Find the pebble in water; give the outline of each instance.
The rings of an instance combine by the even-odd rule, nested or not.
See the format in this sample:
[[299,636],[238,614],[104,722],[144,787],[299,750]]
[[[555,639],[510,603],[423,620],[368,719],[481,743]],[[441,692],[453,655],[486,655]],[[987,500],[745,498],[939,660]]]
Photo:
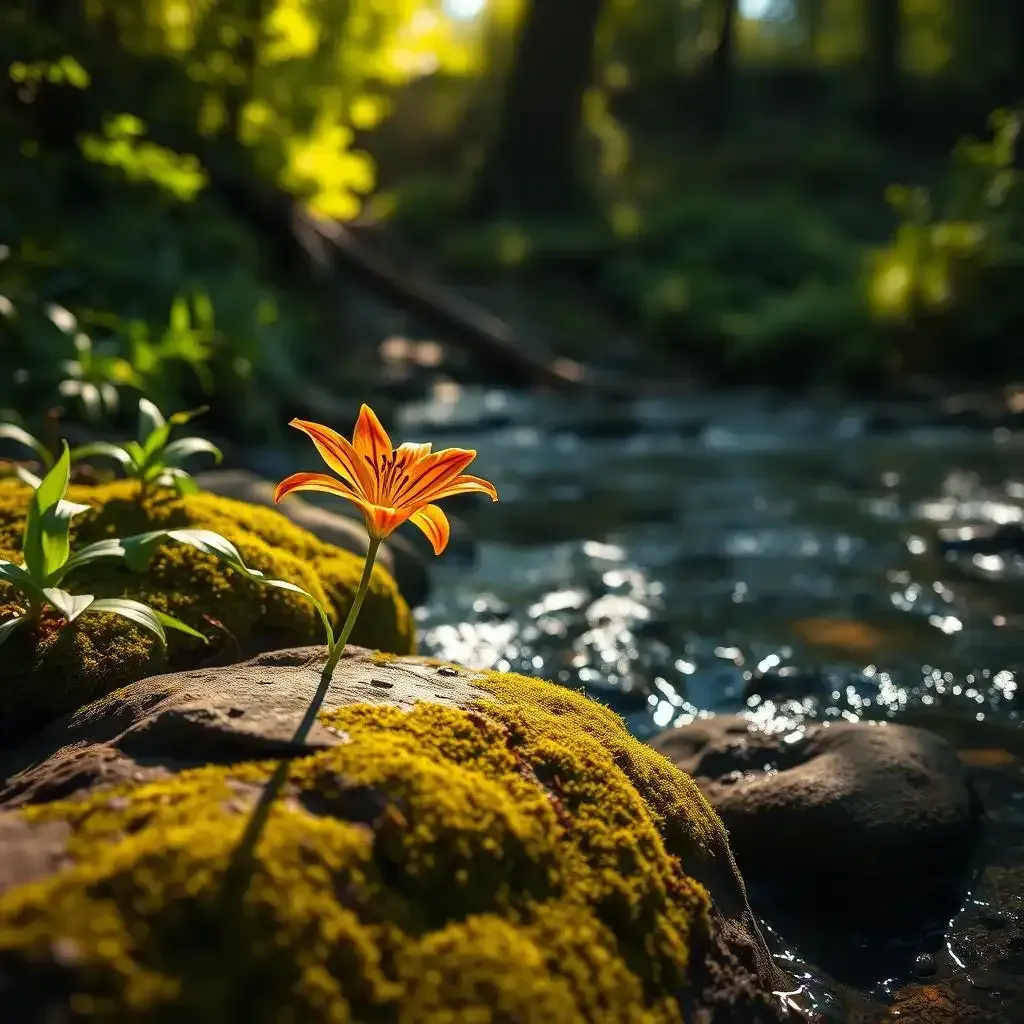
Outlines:
[[914,963],[914,969],[916,974],[921,977],[929,977],[935,974],[937,970],[937,964],[933,955],[924,953],[917,956]]

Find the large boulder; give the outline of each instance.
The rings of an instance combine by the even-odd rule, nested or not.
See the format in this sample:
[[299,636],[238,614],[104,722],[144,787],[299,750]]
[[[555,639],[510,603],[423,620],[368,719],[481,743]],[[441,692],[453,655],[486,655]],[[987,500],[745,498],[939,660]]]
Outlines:
[[[106,615],[85,616],[61,630],[56,620],[44,620],[36,630],[19,630],[3,645],[4,677],[0,692],[0,746],[8,745],[41,724],[165,667],[192,667],[212,659],[233,660],[276,647],[322,641],[322,626],[310,602],[301,596],[248,581],[214,558],[177,543],[160,548],[147,573],[134,573],[114,562],[100,563],[75,583],[91,594],[134,597],[177,617],[212,638],[208,646],[179,633],[169,633],[167,651],[161,650],[150,635],[125,620]],[[140,501],[135,484],[122,481],[108,485],[71,487],[69,498],[93,507],[75,521],[72,546],[162,528],[201,528],[216,531],[235,543],[250,566],[303,587],[319,599],[337,624],[350,609],[363,566],[362,558],[321,541],[274,511],[203,493],[181,498],[166,490]],[[415,627],[409,608],[384,568],[376,569],[354,636],[357,643],[395,653],[410,653],[415,647]],[[17,559],[30,490],[19,481],[0,479],[0,558]],[[0,623],[21,611],[17,595],[8,584],[0,584]]]
[[721,822],[688,776],[629,735],[619,717],[581,695],[538,680],[350,649],[339,665],[314,729],[301,742],[293,734],[319,679],[323,648],[268,653],[242,664],[149,678],[57,722],[6,761],[0,810],[0,1003],[11,1020],[187,1021],[340,1021],[646,1024],[769,1024],[785,1016],[775,992],[797,988],[774,967],[750,909]]
[[961,867],[978,831],[979,807],[954,749],[943,739],[924,730],[891,723],[843,722],[809,724],[797,729],[765,731],[740,716],[719,716],[667,730],[651,741],[653,746],[694,779],[727,826],[738,861],[746,874],[813,893],[822,891],[811,882],[830,881],[833,891],[857,894],[917,890]]

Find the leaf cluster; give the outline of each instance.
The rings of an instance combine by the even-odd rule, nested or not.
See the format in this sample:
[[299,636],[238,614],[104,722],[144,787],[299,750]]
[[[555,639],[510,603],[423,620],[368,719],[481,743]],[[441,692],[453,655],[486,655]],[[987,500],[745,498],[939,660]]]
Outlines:
[[[153,402],[143,398],[139,402],[139,421],[137,439],[122,445],[105,441],[94,441],[70,450],[69,455],[72,463],[97,457],[111,458],[118,463],[128,478],[138,481],[142,495],[152,487],[167,487],[175,489],[179,495],[198,492],[198,486],[181,463],[197,454],[210,454],[218,464],[222,458],[221,450],[204,438],[193,436],[170,440],[174,427],[185,424],[206,410],[201,409],[175,413],[166,418]],[[0,423],[0,437],[15,441],[31,449],[47,469],[52,469],[55,463],[54,457],[44,443],[16,424]],[[38,487],[40,481],[25,469],[18,469],[18,475],[31,486]]]
[[[64,441],[62,451],[41,480],[37,480],[29,502],[22,540],[21,562],[0,559],[0,581],[10,584],[26,604],[24,611],[0,624],[0,646],[19,629],[39,621],[45,612],[56,613],[66,627],[84,615],[105,613],[118,615],[149,631],[166,645],[166,629],[173,629],[204,641],[206,637],[182,621],[132,598],[102,597],[78,590],[73,584],[100,561],[118,560],[131,570],[145,573],[157,548],[166,543],[178,543],[215,557],[249,580],[302,595],[313,603],[325,628],[329,644],[333,642],[333,630],[325,610],[313,596],[293,583],[270,578],[246,565],[239,549],[224,537],[210,530],[155,530],[123,538],[107,538],[73,551],[71,545],[71,526],[73,519],[91,507],[67,500],[72,454]],[[171,422],[153,419],[153,433],[166,439]]]

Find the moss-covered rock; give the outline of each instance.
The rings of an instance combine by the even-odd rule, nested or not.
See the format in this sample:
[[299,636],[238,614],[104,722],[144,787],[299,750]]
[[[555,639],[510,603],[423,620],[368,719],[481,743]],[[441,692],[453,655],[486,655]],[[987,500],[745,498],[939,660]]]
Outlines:
[[[102,563],[72,579],[76,589],[102,596],[130,596],[178,617],[211,637],[211,645],[171,632],[166,652],[147,634],[121,618],[88,615],[58,632],[56,619],[41,624],[37,630],[18,632],[4,645],[6,671],[0,691],[0,744],[31,728],[163,667],[195,666],[214,655],[234,661],[260,651],[322,640],[322,627],[310,603],[300,596],[246,580],[213,557],[175,543],[159,549],[147,574],[133,573],[118,563]],[[203,528],[220,533],[237,545],[248,565],[301,586],[321,600],[337,624],[347,615],[362,571],[362,559],[318,540],[274,511],[206,494],[180,498],[171,492],[156,493],[140,503],[135,485],[123,481],[94,487],[72,487],[69,497],[95,509],[75,520],[73,544],[85,544],[105,537],[124,536],[158,528]],[[355,630],[355,641],[387,651],[407,653],[415,648],[413,616],[387,572],[377,569]],[[14,479],[0,481],[0,557],[17,558],[29,489]],[[17,613],[16,596],[10,586],[0,583],[0,622]]]
[[[228,733],[243,737],[246,718],[283,700],[294,717],[316,683],[309,650],[264,656],[246,665],[145,681],[49,731],[64,750],[21,776],[5,797],[37,802],[0,812],[0,836],[16,855],[0,863],[0,998],[15,1020],[36,1020],[43,1011],[103,1021],[282,1022],[577,1024],[680,1024],[685,1020],[773,1022],[778,1018],[769,993],[775,983],[760,936],[723,908],[745,899],[721,823],[690,778],[628,734],[619,718],[578,694],[518,675],[477,675],[415,659],[383,659],[355,651],[339,665],[314,745],[280,764],[272,805],[255,836],[246,829],[276,763],[241,759]],[[89,758],[104,765],[88,791],[47,804],[46,774],[66,779],[71,758],[79,779],[90,778]],[[233,761],[174,773],[173,751],[191,720],[196,749]],[[66,748],[114,729],[127,707],[147,707],[111,742]],[[705,887],[709,864],[720,868],[717,886]]]

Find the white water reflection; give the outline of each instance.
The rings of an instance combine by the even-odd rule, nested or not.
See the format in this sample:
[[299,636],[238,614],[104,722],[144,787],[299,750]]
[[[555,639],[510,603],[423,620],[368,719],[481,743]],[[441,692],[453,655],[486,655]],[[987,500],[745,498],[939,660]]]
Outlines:
[[[808,718],[889,718],[920,708],[1010,718],[1018,714],[1016,681],[1024,669],[1024,587],[1024,555],[990,551],[947,559],[938,551],[938,527],[1011,527],[1024,521],[1024,485],[1019,478],[1024,440],[933,431],[884,439],[849,429],[850,414],[782,417],[773,431],[771,410],[736,408],[734,424],[694,423],[694,408],[634,408],[637,431],[616,437],[598,411],[586,412],[600,436],[574,436],[565,404],[463,396],[442,411],[426,405],[403,432],[414,437],[443,420],[451,427],[442,443],[477,447],[479,471],[495,479],[502,501],[476,511],[470,502],[460,509],[481,539],[475,572],[438,570],[435,597],[420,618],[427,651],[474,665],[530,671],[588,691],[620,710],[641,732],[712,712],[735,711],[792,725]],[[509,418],[484,431],[473,429],[473,416]]]

